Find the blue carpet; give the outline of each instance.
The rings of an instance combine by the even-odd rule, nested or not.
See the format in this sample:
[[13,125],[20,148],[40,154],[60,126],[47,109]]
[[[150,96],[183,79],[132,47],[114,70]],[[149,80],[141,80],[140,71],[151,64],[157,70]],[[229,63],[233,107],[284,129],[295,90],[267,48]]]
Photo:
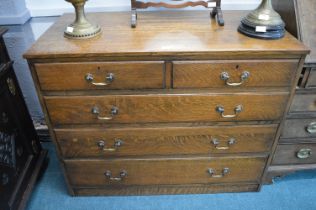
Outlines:
[[44,175],[34,190],[28,205],[27,210],[117,210],[205,210],[296,210],[316,210],[316,171],[311,171],[301,172],[287,176],[287,177],[277,181],[272,185],[264,186],[260,193],[242,193],[220,194],[187,195],[139,196],[124,196],[102,197],[72,197],[68,195],[64,179],[57,160],[55,152],[51,143],[45,143],[43,146],[49,149],[50,163]]

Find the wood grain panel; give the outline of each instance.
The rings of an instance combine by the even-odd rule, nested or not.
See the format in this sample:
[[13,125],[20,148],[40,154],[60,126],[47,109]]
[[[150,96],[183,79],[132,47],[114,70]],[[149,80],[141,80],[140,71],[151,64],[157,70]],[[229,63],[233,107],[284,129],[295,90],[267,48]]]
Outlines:
[[[287,92],[273,93],[268,92],[266,93],[246,93],[222,94],[218,93],[190,94],[174,94],[122,95],[88,96],[57,97],[52,96],[44,97],[52,123],[56,125],[61,124],[110,123],[118,123],[171,122],[210,121],[226,121],[273,120],[278,120],[283,114],[286,103],[289,95]],[[118,108],[118,114],[111,120],[99,120],[96,115],[91,113],[92,107],[99,107],[101,116],[109,116],[111,108],[114,106]],[[231,118],[224,118],[215,110],[218,105],[223,105],[225,110],[224,114],[229,115],[235,114],[235,107],[242,104],[243,110],[237,117]]]
[[182,194],[194,194],[192,193],[199,194],[213,193],[230,192],[250,192],[258,190],[258,184],[253,184],[235,183],[233,184],[214,184],[206,185],[208,184],[198,185],[164,185],[142,186],[116,186],[96,188],[74,188],[75,195],[80,196],[89,196],[93,195],[97,196],[112,195],[159,195]]
[[[42,90],[52,90],[56,91],[65,90],[83,90],[106,89],[144,89],[163,88],[164,80],[164,62],[89,62],[85,62],[83,63],[59,63],[39,64],[35,64],[36,71],[38,76],[40,85]],[[85,76],[89,73],[94,76],[94,82],[107,82],[106,79],[107,75],[111,73],[114,75],[114,80],[106,86],[95,86],[85,80]]]
[[310,133],[307,131],[307,127],[312,123],[316,122],[316,120],[314,119],[289,119],[285,121],[285,123],[284,128],[281,137],[284,138],[314,138],[316,137],[316,133]]
[[[55,129],[57,140],[64,158],[92,158],[134,156],[140,156],[145,155],[149,156],[156,155],[201,155],[246,153],[257,153],[269,151],[273,141],[277,127],[277,125],[262,125],[260,126],[215,126],[193,127],[179,127],[145,128],[141,127],[137,128],[104,128],[66,129]],[[117,151],[105,151],[97,145],[99,141],[105,141],[105,148],[117,148]],[[219,143],[218,147],[225,147],[229,146],[229,149],[217,149],[213,142],[214,139],[218,139]],[[114,147],[115,141],[120,140],[124,143],[119,147]],[[232,145],[227,144],[232,137],[236,142]]]
[[[309,164],[316,163],[316,144],[294,144],[292,145],[278,145],[278,146],[275,153],[272,164],[275,165],[281,165],[300,164]],[[303,159],[297,158],[297,153],[302,149],[310,149],[311,151],[311,156],[307,158]]]
[[202,88],[225,87],[229,87],[221,78],[221,74],[226,71],[230,77],[228,81],[237,83],[241,82],[241,76],[244,71],[246,71],[250,73],[249,79],[245,80],[241,87],[289,87],[295,74],[295,71],[298,65],[298,60],[258,60],[248,61],[238,60],[229,61],[178,61],[174,62],[174,88]]
[[[235,158],[184,158],[162,159],[125,159],[103,160],[66,160],[65,163],[66,169],[69,175],[70,183],[74,186],[87,187],[116,185],[114,184],[125,185],[133,185],[176,184],[200,184],[219,183],[242,182],[258,182],[261,176],[267,158]],[[104,176],[106,170],[111,170],[113,177],[118,176],[121,170],[126,170],[128,176],[122,180],[124,181],[111,181]],[[225,167],[229,168],[230,172],[221,178],[213,178],[208,172],[209,167],[216,170],[216,175],[220,175]]]

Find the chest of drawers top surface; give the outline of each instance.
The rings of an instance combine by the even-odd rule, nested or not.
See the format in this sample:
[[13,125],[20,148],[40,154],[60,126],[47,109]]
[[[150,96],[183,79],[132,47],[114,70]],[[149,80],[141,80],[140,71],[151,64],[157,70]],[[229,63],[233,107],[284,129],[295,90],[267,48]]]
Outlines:
[[87,14],[88,18],[93,22],[98,23],[102,29],[102,34],[98,37],[84,41],[80,40],[70,40],[63,37],[63,32],[68,24],[74,19],[74,15],[70,14],[63,15],[32,47],[24,56],[29,59],[44,58],[76,58],[84,56],[86,60],[92,57],[102,57],[103,59],[107,57],[125,57],[121,59],[142,59],[138,56],[150,56],[150,60],[157,59],[173,59],[197,56],[201,59],[224,58],[237,57],[243,58],[260,57],[298,57],[302,54],[308,53],[308,49],[298,41],[291,35],[288,32],[283,39],[269,41],[250,38],[243,35],[236,31],[241,19],[247,14],[247,11],[230,11],[224,12],[226,22],[224,27],[218,26],[215,20],[209,19],[209,13],[205,11],[195,11],[187,12],[147,12],[140,16],[138,27],[132,30],[130,26],[130,12],[101,13]]

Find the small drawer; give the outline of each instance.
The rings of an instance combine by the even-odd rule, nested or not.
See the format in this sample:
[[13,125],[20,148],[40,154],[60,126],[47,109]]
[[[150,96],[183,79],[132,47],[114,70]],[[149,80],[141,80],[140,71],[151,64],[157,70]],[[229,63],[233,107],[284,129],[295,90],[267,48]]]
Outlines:
[[307,94],[303,93],[305,94],[296,94],[291,105],[290,112],[294,113],[297,112],[316,112],[316,93],[311,94]]
[[287,165],[294,164],[316,164],[316,144],[294,144],[292,145],[278,145],[274,156],[272,164],[275,165],[280,165],[289,164]]
[[94,158],[111,157],[165,155],[202,155],[248,153],[253,153],[268,152],[271,147],[277,127],[277,125],[251,125],[247,126],[215,126],[193,127],[171,127],[149,128],[108,128],[104,129],[100,128],[68,129],[54,129],[59,147],[64,158]]
[[62,63],[40,64],[35,64],[35,67],[41,89],[47,91],[79,90],[111,89],[148,89],[163,88],[164,84],[164,62],[92,62],[90,63]]
[[316,88],[316,68],[311,68],[311,70],[306,84],[306,88]]
[[174,81],[173,88],[206,88],[229,87],[289,87],[295,75],[298,64],[298,60],[254,60],[240,61],[236,60],[230,61],[224,60],[226,61],[201,61],[197,62],[185,61],[180,61],[174,62],[174,70],[173,75]]
[[289,119],[285,121],[285,125],[281,136],[283,138],[315,138],[316,136],[316,120],[314,119]]
[[272,120],[279,120],[283,114],[284,110],[289,94],[286,92],[273,93],[265,92],[263,93],[235,93],[231,94],[225,93],[185,94],[123,95],[89,96],[50,96],[44,97],[51,121],[54,125],[63,124],[81,124],[128,123],[165,122],[228,121]]
[[258,183],[262,175],[266,160],[266,158],[199,158],[190,157],[192,158],[149,159],[125,159],[103,160],[65,160],[65,165],[71,186],[89,187],[93,187],[113,185],[148,185],[163,184],[167,185],[188,184],[228,183],[235,182],[249,182]]

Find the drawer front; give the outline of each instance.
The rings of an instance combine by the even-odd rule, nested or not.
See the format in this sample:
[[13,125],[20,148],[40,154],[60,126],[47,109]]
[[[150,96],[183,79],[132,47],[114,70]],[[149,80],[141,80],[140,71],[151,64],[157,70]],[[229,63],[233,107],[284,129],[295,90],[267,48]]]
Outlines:
[[292,145],[278,145],[273,160],[272,164],[274,165],[293,164],[315,164],[316,162],[316,144],[294,144]]
[[289,119],[285,121],[285,125],[281,136],[283,138],[315,138],[316,136],[316,120],[314,119]]
[[38,77],[41,89],[46,91],[81,90],[108,89],[143,89],[164,88],[164,62],[94,62],[92,63],[63,63],[41,64],[36,64],[35,67]]
[[217,183],[240,182],[258,182],[262,174],[266,160],[265,158],[175,158],[171,159],[126,159],[104,160],[84,160],[80,161],[70,160],[65,161],[66,170],[70,180],[70,184],[74,186],[91,186],[104,186],[117,184],[122,185],[143,185],[168,184],[172,185],[181,184],[200,184]]
[[296,94],[293,100],[290,110],[290,112],[316,112],[316,93],[312,93],[314,94]]
[[316,86],[316,68],[312,68],[309,75],[306,85],[307,88],[315,88]]
[[53,124],[74,124],[97,123],[123,123],[166,122],[183,122],[206,121],[218,121],[279,120],[283,113],[288,97],[288,93],[263,93],[254,94],[240,93],[238,94],[203,94],[181,95],[177,94],[167,95],[133,95],[89,96],[81,96],[65,97],[61,96],[55,97],[45,97],[45,102],[47,106],[50,117]]
[[196,62],[184,61],[174,62],[174,72],[173,76],[174,80],[174,88],[203,88],[226,87],[234,86],[249,87],[289,87],[295,75],[298,64],[298,60],[283,60],[251,61],[214,61]]
[[206,155],[229,153],[249,153],[268,152],[272,144],[277,127],[277,125],[263,125],[261,126],[229,126],[185,127],[146,128],[119,128],[95,129],[91,128],[81,129],[55,129],[57,140],[62,152],[63,157],[68,158],[87,158],[92,157],[96,158],[109,157],[135,156],[152,155],[178,155],[201,154],[208,154]]

